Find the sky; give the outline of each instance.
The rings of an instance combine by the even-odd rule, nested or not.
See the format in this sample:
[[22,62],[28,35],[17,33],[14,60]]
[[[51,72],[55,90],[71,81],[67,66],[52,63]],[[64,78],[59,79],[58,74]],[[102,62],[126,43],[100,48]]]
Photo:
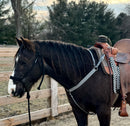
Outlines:
[[[34,7],[34,9],[37,13],[37,17],[38,19],[42,19],[44,20],[45,18],[45,21],[48,17],[48,11],[47,6],[51,6],[52,5],[54,1],[57,1],[55,0],[36,0]],[[129,3],[130,5],[130,0],[88,0],[90,1],[103,2],[107,3],[109,8],[111,8],[114,12],[116,17],[120,12],[124,12],[125,10],[126,4],[127,4]],[[77,2],[80,0],[72,0]],[[68,0],[69,3],[71,0]]]

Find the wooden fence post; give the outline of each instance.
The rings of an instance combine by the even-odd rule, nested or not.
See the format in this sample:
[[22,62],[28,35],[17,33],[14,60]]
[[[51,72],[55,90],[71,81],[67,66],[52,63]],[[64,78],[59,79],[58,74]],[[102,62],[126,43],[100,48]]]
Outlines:
[[51,88],[51,111],[52,113],[51,114],[53,118],[55,116],[58,115],[58,84],[54,79],[50,78]]

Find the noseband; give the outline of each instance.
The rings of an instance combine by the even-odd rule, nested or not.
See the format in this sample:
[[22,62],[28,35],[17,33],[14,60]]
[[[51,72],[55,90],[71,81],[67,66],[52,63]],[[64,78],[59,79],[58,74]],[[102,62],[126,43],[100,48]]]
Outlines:
[[[21,83],[22,83],[24,88],[27,93],[27,97],[26,97],[28,101],[28,110],[29,122],[29,126],[31,126],[31,121],[30,106],[30,96],[29,91],[25,85],[25,82],[23,80],[32,70],[34,67],[36,63],[38,62],[40,69],[42,70],[42,78],[40,83],[37,89],[40,90],[40,88],[44,78],[44,71],[45,73],[44,69],[43,60],[42,54],[41,56],[39,52],[36,52],[35,59],[30,69],[26,72],[22,78],[13,76],[10,76],[10,79],[14,80],[12,81],[17,81]],[[40,67],[40,63],[38,61],[38,58],[40,58],[41,65]]]

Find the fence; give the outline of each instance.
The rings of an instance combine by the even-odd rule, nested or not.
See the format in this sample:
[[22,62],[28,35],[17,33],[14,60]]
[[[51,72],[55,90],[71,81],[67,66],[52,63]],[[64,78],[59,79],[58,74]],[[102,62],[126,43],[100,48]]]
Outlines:
[[[71,111],[71,107],[68,103],[60,105],[58,105],[58,95],[66,94],[65,93],[65,89],[64,91],[63,87],[58,87],[58,85],[56,81],[49,77],[50,87],[49,89],[43,89],[39,91],[31,91],[30,94],[31,98],[30,100],[38,99],[43,98],[50,98],[50,107],[48,108],[35,111],[31,112],[31,117],[32,121],[35,121],[39,119],[45,118],[51,116],[55,116],[61,113],[68,112],[66,111]],[[29,122],[28,121],[28,114],[26,113],[27,114],[16,115],[18,116],[13,116],[1,119],[0,120],[0,126],[9,126],[21,124]],[[7,105],[15,104],[16,103],[20,103],[24,101],[26,101],[26,96],[24,96],[21,98],[17,98],[11,97],[8,95],[4,96],[0,96],[0,107]],[[1,45],[0,50],[0,58],[9,57],[13,57],[15,54],[17,50],[17,47],[2,47]],[[8,80],[11,73],[10,71],[5,71],[7,72],[1,71],[0,74],[0,79],[1,81]],[[9,63],[5,64],[8,65],[8,64]]]

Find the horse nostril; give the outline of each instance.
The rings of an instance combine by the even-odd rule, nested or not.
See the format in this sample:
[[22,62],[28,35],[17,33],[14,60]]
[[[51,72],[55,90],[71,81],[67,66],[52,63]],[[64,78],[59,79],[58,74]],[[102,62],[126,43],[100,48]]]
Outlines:
[[12,89],[11,96],[15,97],[19,94],[15,91],[14,90],[14,89]]

